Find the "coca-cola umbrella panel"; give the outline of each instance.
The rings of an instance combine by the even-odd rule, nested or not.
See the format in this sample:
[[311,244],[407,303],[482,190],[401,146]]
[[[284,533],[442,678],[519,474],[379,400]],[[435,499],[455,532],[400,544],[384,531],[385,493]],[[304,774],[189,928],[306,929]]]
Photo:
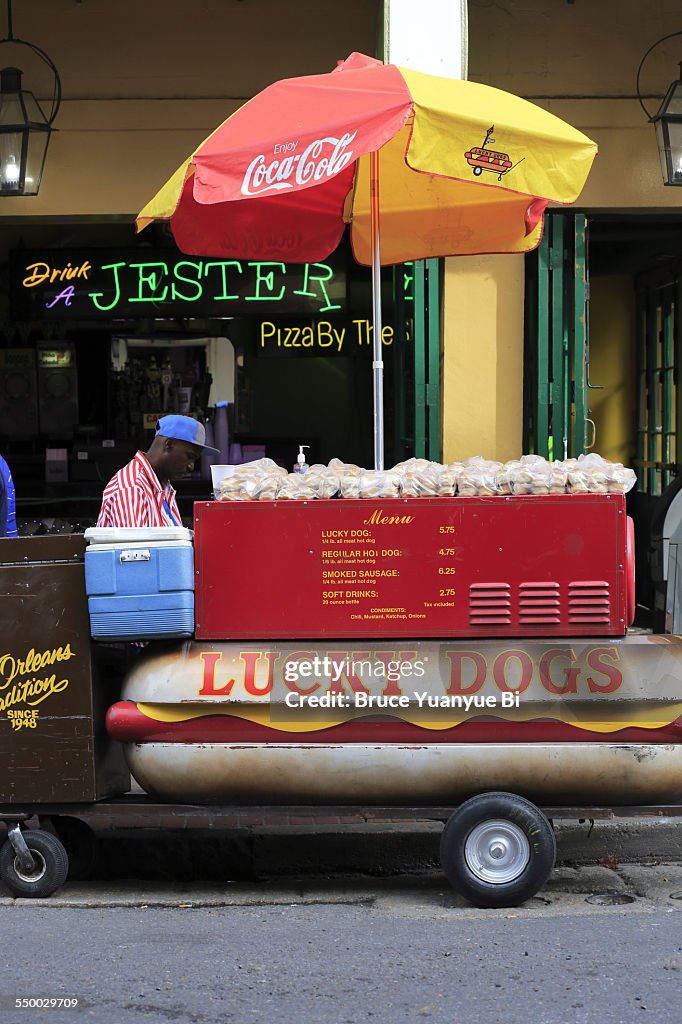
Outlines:
[[546,110],[511,94],[477,83],[430,76],[354,53],[330,73],[278,81],[248,101],[202,142],[136,218],[138,231],[154,220],[168,220],[178,247],[187,254],[225,258],[309,262],[325,259],[337,246],[348,223],[355,260],[372,267],[374,346],[374,451],[376,468],[383,468],[383,388],[382,381],[380,267],[411,260],[454,255],[528,252],[540,242],[544,209],[549,201],[564,204],[576,201],[598,148],[589,138]]

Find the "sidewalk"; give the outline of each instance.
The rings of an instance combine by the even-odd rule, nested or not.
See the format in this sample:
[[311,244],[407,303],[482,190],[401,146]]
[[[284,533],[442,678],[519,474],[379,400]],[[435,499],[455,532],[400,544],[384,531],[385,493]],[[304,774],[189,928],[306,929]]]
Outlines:
[[621,912],[649,913],[661,908],[669,912],[682,911],[682,864],[639,865],[624,864],[616,869],[601,865],[577,867],[557,866],[543,889],[518,907],[495,910],[477,908],[449,887],[442,872],[434,870],[385,878],[363,877],[302,877],[251,882],[217,882],[127,878],[113,880],[69,881],[51,897],[39,900],[15,899],[7,895],[0,883],[0,908],[14,908],[20,912],[26,907],[41,909],[135,908],[142,911],[163,907],[179,910],[225,907],[297,907],[335,904],[361,906],[386,914],[421,918],[455,914],[467,917],[531,917],[576,914],[601,915]]
[[[331,821],[329,814],[302,821],[297,815],[277,816],[274,823],[243,818],[233,831],[202,827],[173,831],[163,828],[118,830],[100,833],[99,870],[104,877],[113,878],[141,874],[146,878],[253,879],[290,877],[303,873],[308,877],[336,874],[363,874],[378,877],[440,869],[439,847],[442,824],[432,821],[399,820],[367,822],[349,813]],[[558,849],[557,864],[568,866],[631,863],[682,862],[682,818],[635,819],[620,818],[591,822],[557,821],[555,827]]]

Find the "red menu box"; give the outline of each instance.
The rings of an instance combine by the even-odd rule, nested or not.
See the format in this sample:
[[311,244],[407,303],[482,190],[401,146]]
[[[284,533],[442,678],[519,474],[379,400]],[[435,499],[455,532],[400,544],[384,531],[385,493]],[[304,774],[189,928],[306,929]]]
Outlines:
[[633,616],[634,584],[632,532],[623,495],[584,495],[249,502],[205,502],[195,504],[196,639],[363,637],[569,636],[622,635]]

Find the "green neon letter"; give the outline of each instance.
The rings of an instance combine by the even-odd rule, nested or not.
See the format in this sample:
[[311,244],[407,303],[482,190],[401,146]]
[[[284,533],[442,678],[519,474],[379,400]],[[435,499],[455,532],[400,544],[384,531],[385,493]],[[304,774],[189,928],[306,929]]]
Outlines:
[[222,294],[211,296],[216,301],[235,300],[240,297],[236,294],[228,294],[227,289],[227,267],[235,267],[240,274],[243,272],[240,261],[229,260],[231,261],[213,261],[204,263],[204,277],[207,277],[209,270],[215,267],[219,268],[221,274],[222,290]]
[[404,264],[403,279],[403,293],[406,301],[414,301],[414,293],[413,289],[414,277],[414,261],[409,261]]
[[[300,291],[294,291],[294,294],[314,298],[318,298],[323,301],[327,304],[319,307],[319,313],[342,308],[340,304],[335,304],[331,302],[327,289],[324,282],[333,279],[333,272],[332,268],[322,263],[304,264],[304,277],[303,286]],[[319,285],[320,296],[315,290],[308,290],[311,281],[316,281]],[[312,272],[317,269],[317,273]]]
[[102,271],[111,270],[113,271],[115,290],[115,294],[112,302],[108,305],[102,305],[98,300],[102,298],[104,293],[88,293],[94,304],[97,308],[103,311],[107,311],[113,309],[118,303],[121,298],[119,276],[119,269],[126,266],[125,262],[121,262],[102,266]]
[[[165,285],[161,294],[155,294],[161,279],[168,274],[168,267],[166,263],[160,262],[150,263],[130,263],[130,268],[138,268],[138,297],[131,296],[129,302],[162,302],[166,300],[168,289]],[[143,289],[145,285],[149,287],[150,293],[143,296]],[[160,275],[152,268],[161,268]]]
[[[202,263],[185,260],[177,263],[174,268],[174,277],[179,281],[184,282],[192,286],[193,294],[183,294],[176,286],[174,282],[171,287],[171,300],[177,300],[191,302],[198,300],[202,294],[202,288],[199,280],[202,272]],[[197,273],[197,278],[191,277],[187,277],[180,273],[180,268],[194,268]]]
[[282,263],[272,262],[250,262],[249,266],[255,267],[256,271],[255,294],[252,296],[245,296],[245,301],[280,301],[285,293],[285,286],[283,285],[277,295],[269,294],[261,294],[261,283],[265,284],[268,290],[272,291],[274,287],[274,271],[263,273],[262,268],[271,267],[277,267],[281,268],[282,273],[286,275],[286,265]]

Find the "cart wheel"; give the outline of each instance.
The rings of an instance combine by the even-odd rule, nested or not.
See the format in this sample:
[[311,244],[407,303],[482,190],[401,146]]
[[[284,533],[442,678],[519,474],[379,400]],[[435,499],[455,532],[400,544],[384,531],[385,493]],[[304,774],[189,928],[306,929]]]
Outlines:
[[475,797],[462,804],[449,818],[442,833],[440,848],[441,862],[450,885],[476,905],[484,907],[500,907],[517,905],[533,896],[549,878],[556,859],[556,842],[553,830],[544,814],[531,802],[517,795],[503,792],[492,792]]
[[482,168],[477,166],[476,165],[473,169],[473,174],[479,177],[482,173]]
[[79,818],[59,815],[52,818],[52,822],[58,838],[65,848],[68,859],[68,880],[82,880],[90,877],[96,865],[98,854],[98,844],[97,837],[92,828]]
[[21,865],[9,840],[0,847],[0,879],[15,896],[40,898],[49,896],[65,882],[68,871],[68,859],[66,851],[59,839],[47,832],[40,830],[24,830],[22,834],[35,863],[33,871],[27,872]]

